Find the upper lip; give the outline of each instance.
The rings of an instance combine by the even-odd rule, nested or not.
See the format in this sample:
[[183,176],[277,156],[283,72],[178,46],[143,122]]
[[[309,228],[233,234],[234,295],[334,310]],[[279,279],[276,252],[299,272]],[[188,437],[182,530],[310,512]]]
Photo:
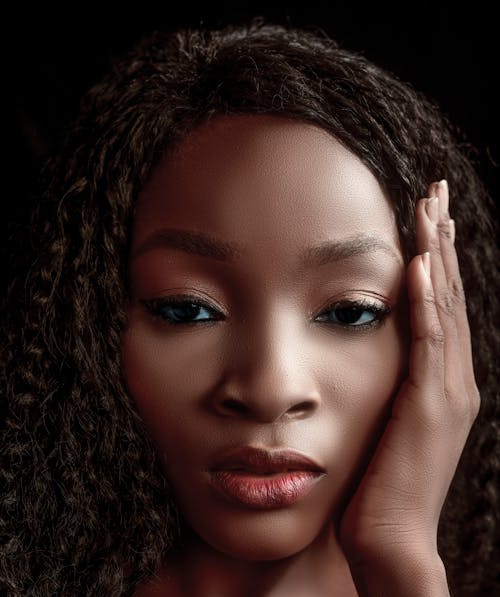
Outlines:
[[266,449],[249,446],[244,446],[231,449],[225,451],[215,458],[210,470],[241,470],[259,474],[276,473],[294,470],[302,471],[306,470],[324,472],[324,468],[308,456],[294,450],[286,449]]

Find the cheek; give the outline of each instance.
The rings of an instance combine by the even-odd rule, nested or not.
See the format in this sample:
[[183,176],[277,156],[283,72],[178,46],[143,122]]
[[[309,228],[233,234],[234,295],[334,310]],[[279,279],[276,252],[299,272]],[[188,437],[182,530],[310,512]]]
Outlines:
[[133,399],[155,442],[161,447],[168,447],[164,444],[171,437],[174,444],[179,434],[193,428],[193,412],[202,403],[202,399],[216,382],[218,375],[217,354],[204,343],[203,335],[198,333],[195,340],[191,333],[178,334],[157,329],[133,316],[129,318],[129,324],[122,337],[122,365],[128,390]]
[[336,372],[332,377],[332,381],[343,385],[343,390],[337,395],[346,401],[345,406],[352,409],[353,414],[359,415],[385,404],[392,395],[396,387],[401,381],[406,369],[407,351],[404,335],[400,333],[395,322],[390,321],[375,333],[359,340],[344,343],[341,349],[336,354],[332,367]]
[[368,334],[364,337],[343,342],[341,348],[330,352],[330,356],[324,364],[322,374],[329,391],[325,392],[330,424],[336,444],[334,452],[337,462],[342,462],[347,485],[365,463],[373,452],[376,442],[390,415],[391,403],[406,375],[408,352],[408,342],[406,334],[395,319],[391,319],[373,334]]

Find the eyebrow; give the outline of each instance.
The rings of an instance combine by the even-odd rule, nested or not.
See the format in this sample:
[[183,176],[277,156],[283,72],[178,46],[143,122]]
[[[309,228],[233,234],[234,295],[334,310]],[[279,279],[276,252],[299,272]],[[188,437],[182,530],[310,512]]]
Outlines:
[[[136,250],[131,257],[131,261],[153,249],[158,248],[173,249],[227,263],[235,263],[245,253],[245,247],[237,243],[224,241],[204,232],[172,228],[162,228],[153,232]],[[336,241],[324,241],[305,249],[300,255],[300,263],[308,267],[316,267],[364,254],[382,251],[402,263],[402,259],[392,246],[377,236],[367,235],[363,235]]]

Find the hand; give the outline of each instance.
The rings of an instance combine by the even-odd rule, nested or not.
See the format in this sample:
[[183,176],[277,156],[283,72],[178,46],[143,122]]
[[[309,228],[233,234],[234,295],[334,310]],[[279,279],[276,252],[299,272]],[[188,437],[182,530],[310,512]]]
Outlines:
[[412,336],[408,377],[395,399],[390,419],[365,474],[344,513],[340,528],[341,541],[360,595],[418,596],[449,595],[444,567],[437,551],[437,530],[440,513],[468,435],[479,410],[480,399],[473,372],[470,335],[465,302],[454,243],[454,223],[449,219],[448,208],[449,200],[447,182],[430,184],[429,195],[438,199],[420,199],[416,209],[416,232],[418,253],[409,264],[407,274]]

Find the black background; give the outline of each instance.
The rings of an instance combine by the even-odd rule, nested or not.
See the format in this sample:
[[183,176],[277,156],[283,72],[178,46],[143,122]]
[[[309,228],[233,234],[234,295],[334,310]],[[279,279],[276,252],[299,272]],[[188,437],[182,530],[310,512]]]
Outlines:
[[141,36],[153,30],[173,30],[180,26],[218,25],[243,22],[252,16],[264,16],[275,22],[320,27],[348,48],[357,50],[436,100],[448,117],[461,128],[477,151],[477,167],[492,196],[498,196],[499,147],[496,134],[499,102],[498,35],[493,3],[467,2],[462,7],[446,2],[351,2],[262,3],[250,2],[231,3],[227,2],[209,3],[182,2],[178,4],[157,3],[103,4],[97,7],[81,2],[69,3],[61,9],[44,4],[35,8],[22,4],[3,15],[4,63],[4,95],[10,104],[4,114],[3,138],[7,151],[6,174],[2,204],[3,212],[1,236],[4,241],[27,216],[32,198],[36,193],[36,176],[43,161],[56,147],[69,120],[76,114],[81,96],[106,71],[111,57],[125,51]]

